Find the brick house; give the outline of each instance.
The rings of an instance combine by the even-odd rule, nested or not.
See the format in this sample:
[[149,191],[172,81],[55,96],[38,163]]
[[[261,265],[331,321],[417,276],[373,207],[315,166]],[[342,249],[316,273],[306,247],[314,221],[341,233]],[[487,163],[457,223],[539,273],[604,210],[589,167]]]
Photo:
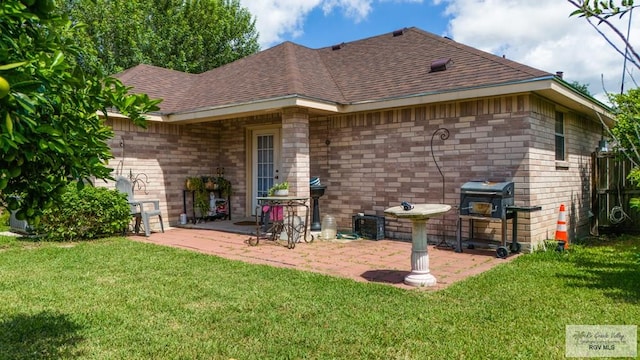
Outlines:
[[[319,49],[311,49],[288,42],[201,74],[188,74],[142,64],[117,75],[127,85],[154,98],[164,98],[160,112],[151,115],[148,130],[139,129],[115,114],[108,119],[116,134],[111,145],[119,171],[147,174],[149,197],[162,199],[164,219],[176,225],[183,207],[183,188],[186,175],[214,175],[220,167],[233,184],[232,215],[238,218],[253,215],[257,193],[266,190],[271,182],[289,181],[292,194],[309,196],[309,177],[318,176],[327,189],[321,200],[321,213],[335,215],[341,228],[351,228],[351,215],[361,212],[382,215],[384,209],[405,200],[415,203],[442,203],[443,183],[431,156],[436,158],[444,176],[445,203],[457,206],[461,184],[473,179],[515,181],[516,205],[540,205],[542,209],[519,220],[519,240],[528,246],[554,236],[560,203],[568,205],[570,237],[586,234],[589,229],[591,155],[602,135],[601,121],[613,122],[606,106],[574,90],[558,76],[413,28],[409,28],[378,36]],[[429,225],[431,239],[454,238],[458,212],[454,210]],[[386,218],[386,234],[388,238],[410,239],[410,223]],[[449,129],[450,138],[431,142],[433,132],[442,127]],[[483,227],[483,236],[497,239],[500,235],[492,225]]]

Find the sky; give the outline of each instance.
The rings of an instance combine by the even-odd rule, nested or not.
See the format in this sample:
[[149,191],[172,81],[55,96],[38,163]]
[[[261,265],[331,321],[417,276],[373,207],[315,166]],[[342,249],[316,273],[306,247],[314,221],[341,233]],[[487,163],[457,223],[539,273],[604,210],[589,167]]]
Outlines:
[[[435,34],[449,37],[458,42],[552,73],[563,71],[565,81],[588,85],[590,92],[602,101],[606,101],[606,92],[620,93],[623,81],[624,58],[591,26],[582,18],[569,16],[575,8],[567,1],[560,0],[319,0],[240,0],[241,5],[245,7],[255,16],[260,45],[263,50],[287,41],[312,48],[319,48],[387,33],[407,27],[416,27]],[[640,51],[640,14],[632,14],[630,41],[634,47]],[[640,82],[640,75],[634,66],[627,63],[624,79],[624,90],[635,87],[634,79]],[[630,16],[619,19],[615,18],[614,23],[623,34],[627,34]],[[616,37],[603,26],[599,26],[612,40]]]

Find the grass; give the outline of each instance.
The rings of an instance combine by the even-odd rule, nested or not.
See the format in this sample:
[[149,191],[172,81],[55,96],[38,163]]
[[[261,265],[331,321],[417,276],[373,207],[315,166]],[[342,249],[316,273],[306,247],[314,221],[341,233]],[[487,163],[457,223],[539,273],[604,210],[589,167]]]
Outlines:
[[570,252],[562,254],[553,251],[522,256],[511,262],[438,292],[404,290],[381,284],[363,283],[293,270],[246,264],[182,250],[114,238],[82,243],[38,243],[0,237],[0,359],[419,359],[564,359],[565,324],[640,324],[640,273],[638,240],[627,238],[615,242],[577,246]]

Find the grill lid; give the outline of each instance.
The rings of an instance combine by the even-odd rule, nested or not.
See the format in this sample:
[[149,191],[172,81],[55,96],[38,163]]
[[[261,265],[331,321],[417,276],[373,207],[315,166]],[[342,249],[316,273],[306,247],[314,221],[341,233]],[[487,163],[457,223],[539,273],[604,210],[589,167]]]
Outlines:
[[505,197],[512,197],[514,194],[514,182],[504,182],[482,181],[471,181],[463,184],[461,188],[461,193],[475,193],[492,194],[496,194]]

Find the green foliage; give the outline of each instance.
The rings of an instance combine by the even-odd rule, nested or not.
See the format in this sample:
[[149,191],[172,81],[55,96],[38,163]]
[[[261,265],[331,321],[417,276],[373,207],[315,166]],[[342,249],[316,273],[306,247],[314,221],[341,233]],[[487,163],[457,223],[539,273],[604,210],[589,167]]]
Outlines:
[[10,211],[5,209],[0,209],[0,231],[7,231],[10,225]]
[[111,170],[105,165],[112,156],[107,142],[114,134],[98,115],[98,110],[106,114],[107,109],[117,109],[138,125],[145,125],[143,113],[156,110],[159,101],[151,100],[145,95],[128,94],[128,89],[116,79],[105,76],[97,65],[95,53],[83,47],[80,25],[71,23],[67,18],[51,11],[55,5],[53,0],[24,1],[7,0],[0,2],[0,74],[10,85],[9,93],[0,99],[0,205],[19,210],[15,216],[19,219],[27,219],[32,224],[37,224],[39,215],[61,196],[66,184],[71,180],[109,177]]
[[[568,0],[568,2],[576,8],[569,16],[578,16],[585,19],[608,43],[613,49],[621,55],[634,66],[640,69],[640,54],[637,53],[627,37],[608,19],[615,16],[621,18],[629,13],[629,20],[631,20],[632,9],[639,6],[634,4],[634,0],[623,0],[619,2],[612,0]],[[600,25],[613,31],[613,35],[609,36],[599,29]],[[617,40],[624,42],[624,47],[616,45]]]
[[589,84],[582,84],[576,81],[574,81],[570,83],[570,86],[579,92],[583,94],[588,96],[592,96],[588,88]]
[[115,190],[100,187],[86,186],[79,190],[76,184],[71,184],[66,187],[60,202],[55,206],[45,211],[37,230],[46,240],[61,241],[86,240],[121,233],[127,226],[131,218],[130,208],[125,195]]
[[193,177],[187,177],[189,191],[190,190],[194,191],[194,195],[195,207],[200,211],[200,215],[204,217],[210,210],[210,202],[209,193],[206,188],[205,183],[205,177],[199,176],[195,176]]
[[578,7],[578,9],[571,13],[571,16],[577,15],[583,17],[599,16],[605,19],[617,15],[622,16],[630,11],[634,7],[634,0],[623,0],[619,3],[616,1],[610,0],[606,1],[598,0],[579,0],[575,1],[569,1]]
[[[15,359],[323,359],[565,359],[565,326],[573,324],[600,324],[633,325],[640,323],[640,268],[637,262],[638,241],[637,237],[625,243],[617,241],[593,246],[576,246],[562,257],[556,252],[525,254],[483,273],[452,284],[443,290],[406,290],[387,285],[337,278],[311,272],[228,260],[220,257],[121,239],[109,239],[70,245],[13,241],[2,253],[0,298],[0,359]],[[270,264],[284,260],[274,252]],[[322,259],[341,265],[338,259]],[[409,266],[408,261],[398,267],[403,270]],[[345,244],[335,244],[338,252]]]
[[215,178],[215,181],[221,193],[221,196],[224,197],[231,195],[232,191],[232,187],[231,182],[227,179],[221,176]]
[[106,73],[113,74],[143,63],[193,73],[203,72],[257,52],[259,48],[255,26],[255,21],[247,10],[241,6],[238,0],[102,0],[65,0],[65,10],[73,19],[86,24],[86,33],[90,41],[98,51],[98,56]]
[[623,153],[637,165],[631,170],[628,177],[635,185],[640,185],[640,170],[637,166],[640,165],[640,89],[632,89],[624,94],[610,94],[610,101],[615,105],[616,125],[611,131],[617,143],[617,149]]
[[289,189],[289,185],[288,182],[284,182],[280,183],[275,183],[268,191],[268,196],[273,196],[276,190],[285,190]]

